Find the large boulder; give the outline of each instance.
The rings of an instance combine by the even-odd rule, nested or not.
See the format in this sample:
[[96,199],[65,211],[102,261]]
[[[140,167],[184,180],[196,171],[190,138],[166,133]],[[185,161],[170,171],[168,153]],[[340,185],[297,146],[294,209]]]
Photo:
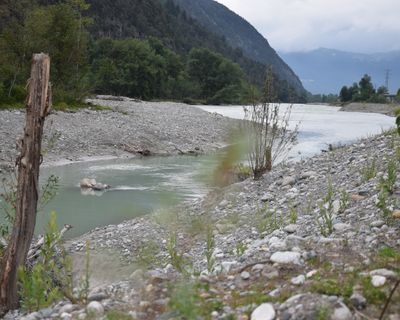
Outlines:
[[97,183],[95,179],[85,178],[80,181],[80,187],[85,189],[86,188],[92,188]]

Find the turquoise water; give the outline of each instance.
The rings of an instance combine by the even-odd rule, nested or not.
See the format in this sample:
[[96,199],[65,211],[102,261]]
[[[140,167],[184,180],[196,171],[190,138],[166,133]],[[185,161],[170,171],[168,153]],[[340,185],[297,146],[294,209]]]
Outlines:
[[[199,157],[191,156],[181,156],[177,157],[164,157],[123,160],[112,160],[78,163],[56,167],[43,168],[41,172],[41,183],[45,182],[49,175],[57,175],[60,179],[60,187],[58,195],[44,208],[43,212],[38,213],[37,232],[42,233],[51,211],[56,211],[59,225],[67,223],[73,225],[73,229],[67,233],[69,237],[80,235],[94,228],[110,224],[114,224],[187,200],[198,198],[204,195],[208,192],[213,169],[217,162],[216,157],[208,156]],[[111,185],[110,189],[104,192],[95,192],[81,189],[78,182],[85,177],[94,178],[99,182]]]

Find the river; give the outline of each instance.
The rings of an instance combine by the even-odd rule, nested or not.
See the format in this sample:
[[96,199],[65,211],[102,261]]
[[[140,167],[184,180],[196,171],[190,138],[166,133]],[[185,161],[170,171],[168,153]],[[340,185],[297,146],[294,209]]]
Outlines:
[[[119,160],[112,160],[78,163],[61,166],[42,168],[41,183],[46,180],[49,175],[57,175],[60,179],[60,187],[58,195],[38,214],[37,225],[37,232],[42,233],[51,211],[56,211],[59,225],[66,223],[73,225],[73,229],[69,232],[68,237],[78,236],[94,228],[121,222],[125,220],[140,216],[161,208],[167,208],[173,204],[203,196],[210,190],[209,185],[213,170],[218,163],[218,156],[176,156],[172,157],[139,158]],[[298,143],[288,156],[293,159],[298,159],[316,154],[322,149],[327,149],[327,144],[349,143],[363,137],[379,133],[393,126],[395,119],[379,114],[338,112],[339,108],[325,106],[311,105],[294,105],[290,123],[292,128],[300,122]],[[79,187],[79,181],[84,177],[96,178],[100,182],[109,184],[113,187],[107,192],[83,192]],[[206,111],[218,113],[231,118],[243,119],[243,108],[239,106],[198,106]]]

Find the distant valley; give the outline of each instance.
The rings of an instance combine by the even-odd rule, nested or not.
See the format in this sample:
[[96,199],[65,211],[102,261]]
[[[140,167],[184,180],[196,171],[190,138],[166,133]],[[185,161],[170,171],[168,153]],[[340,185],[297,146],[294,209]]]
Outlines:
[[389,89],[390,93],[396,93],[400,86],[400,51],[395,51],[384,53],[368,54],[364,54],[340,51],[331,49],[322,48],[306,52],[301,52],[279,53],[283,59],[295,72],[300,78],[305,88],[313,94],[327,94],[331,93],[338,94],[343,85],[350,85],[354,82],[358,82],[361,77],[365,74],[369,74],[375,87],[385,85],[386,70],[390,70],[389,77]]

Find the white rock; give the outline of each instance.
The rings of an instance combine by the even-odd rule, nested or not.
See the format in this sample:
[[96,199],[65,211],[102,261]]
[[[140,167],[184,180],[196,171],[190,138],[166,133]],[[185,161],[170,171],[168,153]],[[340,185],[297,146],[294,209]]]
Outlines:
[[373,275],[375,276],[372,276],[371,282],[374,287],[379,287],[383,286],[386,282],[386,277],[377,275]]
[[380,220],[375,220],[377,221],[373,221],[370,225],[371,227],[375,227],[379,228],[383,226],[385,223],[384,221]]
[[259,306],[253,311],[251,316],[251,320],[271,320],[275,319],[276,315],[276,313],[272,304],[268,303],[264,303]]
[[386,269],[377,269],[370,272],[371,277],[372,276],[376,275],[388,278],[397,278],[397,274],[393,271]]
[[66,312],[65,312],[61,314],[60,319],[63,320],[71,320],[72,318],[71,314],[70,314]]
[[296,224],[291,224],[287,225],[285,228],[284,226],[284,231],[288,233],[295,233],[297,231],[298,227]]
[[248,280],[250,277],[250,273],[246,271],[243,271],[241,274],[241,278],[244,280]]
[[282,183],[283,188],[284,186],[288,186],[288,185],[292,186],[296,183],[296,179],[293,177],[289,177],[291,176],[283,178]]
[[306,274],[306,278],[311,278],[318,273],[318,270],[313,270],[311,271]]
[[301,254],[298,252],[285,251],[283,252],[276,252],[271,256],[270,260],[275,263],[286,264],[300,264],[300,260]]
[[225,261],[221,263],[221,266],[223,270],[224,271],[228,273],[229,273],[232,268],[233,267],[237,265],[237,262],[235,261],[231,262],[233,261]]
[[305,277],[304,275],[300,275],[291,279],[291,283],[294,285],[299,285],[299,286],[304,284],[305,282]]
[[89,315],[92,314],[98,316],[102,316],[104,313],[104,309],[101,303],[100,303],[96,301],[92,301],[87,305],[86,310]]
[[331,320],[352,320],[353,318],[351,311],[348,308],[348,307],[343,304],[341,304],[341,307],[335,309],[333,315],[331,316]]
[[351,225],[350,224],[342,223],[338,223],[333,226],[334,230],[341,232],[347,230],[351,228]]

